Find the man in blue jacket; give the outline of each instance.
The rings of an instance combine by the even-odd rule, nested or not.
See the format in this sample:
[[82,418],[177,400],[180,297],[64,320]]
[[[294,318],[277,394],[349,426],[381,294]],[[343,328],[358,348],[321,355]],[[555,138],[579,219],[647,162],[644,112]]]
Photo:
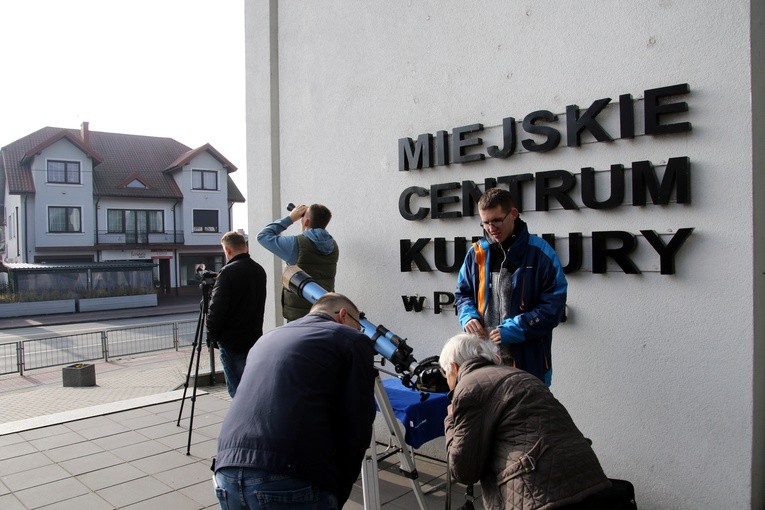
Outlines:
[[216,494],[224,510],[272,508],[271,504],[281,503],[280,508],[308,508],[331,510],[342,508],[360,471],[365,451],[369,447],[375,414],[374,385],[376,375],[373,344],[360,330],[358,309],[346,296],[329,292],[317,300],[309,314],[263,335],[250,351],[238,391],[224,420],[219,437],[215,476]]
[[[269,224],[258,233],[257,239],[260,244],[290,265],[297,265],[305,272],[310,275],[317,284],[330,292],[334,291],[339,251],[337,244],[326,229],[332,215],[328,208],[320,204],[313,204],[309,206],[301,205],[294,208],[288,216]],[[282,292],[282,313],[284,318],[289,321],[297,319],[307,314],[312,304],[286,288]],[[294,236],[285,236],[281,235],[289,226],[299,220],[301,221],[302,233]]]
[[552,375],[551,347],[552,331],[559,323],[564,312],[567,295],[567,282],[557,255],[546,241],[529,233],[526,223],[521,219],[509,191],[497,188],[486,190],[477,204],[485,237],[470,247],[459,273],[455,298],[460,323],[464,331],[489,338],[500,346],[505,362],[535,375],[550,387]]

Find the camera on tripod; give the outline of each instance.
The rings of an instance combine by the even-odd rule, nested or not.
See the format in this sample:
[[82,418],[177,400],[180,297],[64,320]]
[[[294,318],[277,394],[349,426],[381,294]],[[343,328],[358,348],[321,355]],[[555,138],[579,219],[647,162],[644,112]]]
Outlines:
[[218,273],[213,271],[207,270],[205,264],[200,264],[196,266],[196,273],[199,280],[201,280],[201,286],[208,286],[212,287],[218,275]]

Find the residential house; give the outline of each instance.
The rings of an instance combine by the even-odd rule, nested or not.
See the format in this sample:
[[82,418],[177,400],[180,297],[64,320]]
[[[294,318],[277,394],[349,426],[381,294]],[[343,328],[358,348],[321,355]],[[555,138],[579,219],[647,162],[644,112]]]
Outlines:
[[90,131],[86,121],[79,130],[45,127],[0,149],[0,184],[3,190],[0,229],[0,255],[6,263],[55,263],[60,264],[109,261],[143,261],[154,264],[154,281],[161,292],[193,291],[199,287],[196,271],[198,264],[205,264],[208,269],[218,270],[224,263],[220,240],[223,233],[232,229],[232,205],[244,202],[244,197],[229,175],[238,169],[210,144],[194,149],[168,138]]

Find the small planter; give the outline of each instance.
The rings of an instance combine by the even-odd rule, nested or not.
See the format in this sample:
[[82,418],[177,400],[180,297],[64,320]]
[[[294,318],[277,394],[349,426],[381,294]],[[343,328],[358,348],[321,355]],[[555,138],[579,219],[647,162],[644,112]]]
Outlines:
[[66,299],[64,300],[38,301],[30,302],[12,303],[0,304],[0,317],[4,318],[37,315],[71,313],[75,312],[75,299]]
[[67,366],[62,368],[63,387],[87,387],[96,385],[95,365],[79,363],[74,365]]

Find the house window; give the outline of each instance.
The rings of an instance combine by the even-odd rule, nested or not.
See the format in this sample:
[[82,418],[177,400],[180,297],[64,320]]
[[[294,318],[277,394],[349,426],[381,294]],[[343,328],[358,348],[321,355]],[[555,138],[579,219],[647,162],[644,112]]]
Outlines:
[[135,210],[109,209],[107,212],[107,229],[109,233],[143,232],[158,233],[164,232],[164,222],[163,211],[159,210]]
[[80,184],[81,182],[80,162],[60,161],[47,161],[47,182],[51,183],[74,184]]
[[48,212],[49,232],[54,233],[62,233],[81,232],[81,208],[77,207],[49,207]]
[[197,190],[218,190],[218,171],[200,170],[192,170],[192,189]]
[[219,232],[218,221],[218,210],[193,210],[193,232]]
[[145,184],[141,181],[138,179],[133,179],[133,180],[129,182],[126,186],[128,188],[145,189],[147,188]]

